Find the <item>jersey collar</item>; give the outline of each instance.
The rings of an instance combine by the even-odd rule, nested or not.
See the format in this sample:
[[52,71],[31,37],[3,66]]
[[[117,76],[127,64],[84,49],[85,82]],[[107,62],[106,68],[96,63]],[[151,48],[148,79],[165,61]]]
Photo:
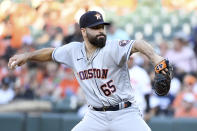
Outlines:
[[81,52],[83,57],[88,63],[91,62],[92,62],[92,61],[98,54],[100,50],[100,48],[97,48],[89,60],[88,59],[86,53],[85,46],[85,42],[83,42],[82,48]]

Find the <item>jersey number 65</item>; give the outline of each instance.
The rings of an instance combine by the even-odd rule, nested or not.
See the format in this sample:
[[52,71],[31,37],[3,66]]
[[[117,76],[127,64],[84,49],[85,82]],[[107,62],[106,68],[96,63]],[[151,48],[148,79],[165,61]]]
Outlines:
[[111,95],[112,92],[113,94],[116,90],[116,89],[115,85],[112,84],[113,80],[108,81],[106,84],[101,85],[101,87],[100,87],[104,94],[107,96]]

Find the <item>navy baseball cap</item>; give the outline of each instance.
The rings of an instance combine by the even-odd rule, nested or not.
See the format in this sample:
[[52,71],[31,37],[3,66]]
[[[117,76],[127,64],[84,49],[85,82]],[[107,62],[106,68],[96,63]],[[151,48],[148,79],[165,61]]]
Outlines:
[[110,23],[106,22],[104,22],[102,14],[96,11],[89,11],[87,12],[80,17],[80,21],[79,22],[80,28],[92,27],[102,24],[106,25],[110,25]]

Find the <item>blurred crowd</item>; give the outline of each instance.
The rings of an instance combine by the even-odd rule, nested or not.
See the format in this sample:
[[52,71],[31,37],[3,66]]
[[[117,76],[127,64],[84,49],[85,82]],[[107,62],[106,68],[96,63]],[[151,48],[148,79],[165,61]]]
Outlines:
[[[78,113],[82,117],[87,107],[84,97],[79,85],[74,76],[72,70],[60,64],[49,62],[42,63],[30,62],[21,67],[19,67],[14,70],[9,70],[7,67],[8,60],[13,54],[27,52],[46,47],[58,47],[73,41],[83,41],[78,24],[74,22],[66,27],[62,23],[58,21],[59,16],[58,12],[51,10],[47,10],[44,4],[33,11],[29,10],[28,15],[37,16],[30,19],[35,19],[26,26],[25,21],[21,23],[19,16],[21,16],[20,7],[15,14],[8,14],[5,18],[1,20],[0,28],[5,28],[4,32],[1,32],[0,39],[0,112],[7,111],[30,111],[43,110],[59,112],[73,111]],[[153,66],[147,58],[139,53],[131,56],[128,62],[130,76],[133,89],[134,89],[137,101],[145,119],[148,120],[153,116],[161,115],[179,117],[197,117],[197,27],[193,27],[191,34],[187,35],[181,30],[172,34],[172,39],[167,40],[163,40],[158,43],[154,41],[148,41],[153,45],[155,50],[162,56],[168,59],[174,68],[174,76],[171,83],[171,88],[168,95],[160,97],[154,94],[154,91],[152,90],[154,78],[154,73]],[[124,29],[117,26],[115,22],[111,22],[112,24],[106,28],[108,39],[136,39],[131,36]],[[30,108],[26,106],[33,106],[33,104],[36,104],[35,107]],[[43,103],[34,103],[36,101],[43,101]],[[51,104],[49,106],[45,103],[46,101]],[[17,106],[23,107],[21,110],[17,107]],[[22,100],[23,104],[19,104]]]

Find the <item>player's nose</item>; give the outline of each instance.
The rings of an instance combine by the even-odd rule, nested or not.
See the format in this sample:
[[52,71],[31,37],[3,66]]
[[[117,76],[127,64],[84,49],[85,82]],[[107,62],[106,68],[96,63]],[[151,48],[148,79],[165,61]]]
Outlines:
[[101,35],[105,34],[105,33],[104,29],[99,29],[99,34]]

